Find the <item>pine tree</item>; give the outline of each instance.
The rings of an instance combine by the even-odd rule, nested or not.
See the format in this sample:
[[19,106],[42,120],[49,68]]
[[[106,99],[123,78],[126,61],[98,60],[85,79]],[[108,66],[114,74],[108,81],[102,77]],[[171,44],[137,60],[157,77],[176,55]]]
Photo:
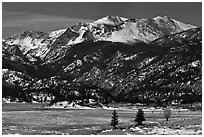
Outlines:
[[116,129],[116,125],[118,124],[118,116],[116,112],[116,110],[114,110],[112,114],[113,114],[111,121],[111,126],[113,126],[113,129]]
[[138,109],[138,111],[134,120],[134,121],[138,123],[138,125],[142,125],[142,122],[145,121],[144,113],[142,109]]

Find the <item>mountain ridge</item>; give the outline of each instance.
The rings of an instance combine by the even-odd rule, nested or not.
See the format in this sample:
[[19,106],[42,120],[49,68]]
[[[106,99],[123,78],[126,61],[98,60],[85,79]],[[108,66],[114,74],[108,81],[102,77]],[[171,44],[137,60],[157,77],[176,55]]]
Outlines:
[[[3,79],[4,83],[9,83],[18,87],[19,94],[14,96],[22,96],[18,98],[28,98],[30,92],[48,92],[56,97],[55,101],[64,100],[86,99],[93,98],[103,103],[113,101],[139,102],[146,103],[155,102],[158,104],[162,103],[179,102],[188,103],[186,96],[191,96],[193,101],[201,101],[200,96],[202,93],[200,81],[202,81],[202,57],[201,53],[202,49],[202,29],[193,27],[186,30],[176,32],[176,25],[173,29],[167,27],[165,31],[161,31],[163,27],[172,25],[172,20],[166,17],[160,25],[160,29],[156,29],[155,36],[162,36],[153,40],[149,35],[148,28],[153,31],[156,27],[154,25],[160,16],[155,19],[124,19],[108,16],[104,19],[110,19],[119,23],[108,25],[101,24],[101,19],[96,26],[91,23],[80,23],[70,28],[56,31],[49,33],[37,32],[33,33],[28,31],[14,38],[10,38],[3,40],[2,56],[3,64]],[[135,34],[134,22],[138,22],[137,26],[142,26],[141,34],[148,34],[146,39],[150,38],[149,42],[138,40],[133,42],[132,39],[128,38],[131,42],[108,41],[107,39],[103,39],[104,36],[116,36],[119,40],[121,37],[121,32],[129,37],[129,34]],[[3,96],[6,96],[9,89],[8,84],[3,84]]]

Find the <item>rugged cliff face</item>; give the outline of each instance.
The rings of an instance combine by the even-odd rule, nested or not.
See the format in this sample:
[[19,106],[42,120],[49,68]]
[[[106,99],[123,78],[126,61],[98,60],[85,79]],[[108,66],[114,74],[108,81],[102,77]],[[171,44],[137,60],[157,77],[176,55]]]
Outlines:
[[2,56],[3,66],[3,96],[16,96],[20,98],[27,96],[32,92],[47,92],[54,95],[59,100],[69,100],[94,98],[104,103],[111,101],[140,102],[146,103],[155,102],[159,104],[163,102],[173,102],[189,103],[201,101],[202,87],[202,30],[191,25],[185,24],[167,17],[158,17],[151,19],[129,19],[118,17],[107,16],[92,23],[80,23],[70,28],[47,33],[42,32],[28,31],[22,33],[3,40]]

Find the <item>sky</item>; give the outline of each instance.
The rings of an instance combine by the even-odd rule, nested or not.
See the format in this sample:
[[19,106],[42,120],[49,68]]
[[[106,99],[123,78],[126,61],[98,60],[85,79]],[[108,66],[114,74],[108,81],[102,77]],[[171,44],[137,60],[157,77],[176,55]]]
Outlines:
[[2,2],[2,37],[5,38],[23,31],[28,30],[48,32],[51,31],[65,28],[70,27],[80,22],[93,22],[93,21],[108,15],[115,16],[119,16],[129,18],[152,18],[158,16],[166,16],[180,21],[186,23],[201,27],[202,25],[202,2],[94,2],[32,2]]

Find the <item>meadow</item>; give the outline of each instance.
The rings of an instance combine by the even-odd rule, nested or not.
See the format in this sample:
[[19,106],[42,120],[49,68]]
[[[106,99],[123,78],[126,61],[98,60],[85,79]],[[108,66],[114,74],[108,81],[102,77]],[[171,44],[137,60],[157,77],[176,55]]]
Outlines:
[[68,135],[66,134],[75,135],[103,135],[107,134],[114,135],[128,135],[133,134],[137,135],[144,134],[202,134],[202,111],[179,111],[173,110],[169,122],[164,119],[162,111],[144,111],[146,121],[144,121],[142,126],[135,126],[134,118],[136,114],[137,110],[116,110],[119,117],[119,123],[117,126],[118,130],[112,130],[110,123],[113,110],[107,109],[98,108],[92,109],[77,109],[71,108],[63,109],[51,108],[47,109],[41,104],[19,103],[9,103],[2,106],[2,135],[9,134],[32,135]]

